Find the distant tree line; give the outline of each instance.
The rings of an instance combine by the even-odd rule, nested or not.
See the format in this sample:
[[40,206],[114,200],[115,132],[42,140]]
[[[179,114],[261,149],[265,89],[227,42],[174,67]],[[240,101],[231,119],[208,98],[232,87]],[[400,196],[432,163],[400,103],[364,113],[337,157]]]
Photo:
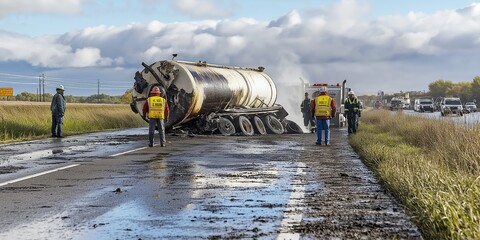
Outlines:
[[[123,95],[119,96],[112,96],[105,94],[97,94],[89,96],[79,96],[65,95],[66,103],[92,103],[115,104],[123,104],[130,103],[132,99],[132,94],[131,90],[127,90]],[[36,101],[51,102],[52,98],[53,98],[53,94],[49,93],[45,93],[43,99],[39,99],[39,95],[35,93],[22,92],[12,97],[8,97],[8,100],[21,101],[31,101],[35,102]],[[1,98],[4,100],[7,100],[6,96]]]
[[[411,91],[403,92],[392,94],[387,94],[383,96],[384,103],[389,102],[391,98],[396,97],[403,97],[407,92],[411,100],[418,98],[427,98],[436,99],[440,97],[458,97],[464,102],[470,102],[475,100],[480,100],[480,76],[475,76],[471,82],[465,82],[453,83],[452,81],[440,79],[433,82],[429,84],[429,91]],[[365,95],[359,97],[364,103],[365,106],[373,106],[374,102],[381,99],[378,95]]]
[[472,101],[478,99],[480,100],[480,76],[476,76],[471,82],[464,82],[454,83],[448,80],[438,80],[433,82],[429,84],[429,93],[433,98],[444,97],[459,97],[464,102],[468,101]]

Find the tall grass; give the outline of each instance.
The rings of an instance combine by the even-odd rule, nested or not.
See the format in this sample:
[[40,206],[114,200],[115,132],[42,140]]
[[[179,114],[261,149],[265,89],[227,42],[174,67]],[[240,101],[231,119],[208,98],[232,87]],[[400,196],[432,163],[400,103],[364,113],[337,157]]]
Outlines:
[[[65,136],[90,132],[115,129],[120,129],[146,126],[146,123],[137,115],[131,111],[129,105],[119,104],[67,104],[67,109],[64,119],[63,132]],[[7,105],[0,105],[0,142],[5,142],[25,140],[47,137],[51,135],[51,118],[50,105],[42,104],[35,104],[31,105],[23,104],[9,104]]]
[[469,127],[451,122],[404,115],[400,113],[393,113],[386,111],[372,111],[363,113],[359,132],[350,138],[350,142],[368,166],[373,169],[382,182],[384,186],[390,190],[400,202],[404,204],[421,230],[423,235],[427,239],[480,239],[480,126]]

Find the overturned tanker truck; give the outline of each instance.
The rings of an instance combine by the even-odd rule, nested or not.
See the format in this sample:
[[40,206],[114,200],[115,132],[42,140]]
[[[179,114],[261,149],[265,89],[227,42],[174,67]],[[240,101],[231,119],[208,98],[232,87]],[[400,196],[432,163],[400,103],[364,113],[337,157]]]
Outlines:
[[224,135],[232,135],[237,134],[242,135],[296,133],[302,133],[301,128],[294,122],[286,119],[288,112],[280,105],[276,104],[277,90],[273,81],[264,71],[264,67],[252,68],[229,67],[198,62],[175,61],[176,54],[171,60],[158,61],[149,65],[142,63],[144,69],[140,72],[136,71],[131,107],[133,112],[137,113],[148,123],[148,119],[142,111],[143,106],[153,87],[158,86],[161,91],[161,95],[166,98],[170,108],[170,114],[165,123],[166,129],[172,131],[176,129],[182,129],[196,134],[218,132]]

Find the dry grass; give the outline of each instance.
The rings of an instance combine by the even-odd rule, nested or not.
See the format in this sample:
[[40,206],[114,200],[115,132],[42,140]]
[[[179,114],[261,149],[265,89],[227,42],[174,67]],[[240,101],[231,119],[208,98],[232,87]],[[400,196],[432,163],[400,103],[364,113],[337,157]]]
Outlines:
[[371,111],[363,113],[360,131],[349,140],[362,157],[366,164],[372,168],[383,183],[407,208],[426,239],[480,239],[480,126],[469,127],[445,121],[429,119],[384,111]]
[[[64,119],[63,131],[65,136],[76,134],[106,130],[139,127],[146,126],[146,123],[137,115],[131,111],[129,105],[119,104],[103,104],[99,105],[93,104],[67,104],[67,110]],[[5,142],[25,140],[48,137],[51,133],[51,113],[49,104],[2,104],[0,106],[0,142]]]

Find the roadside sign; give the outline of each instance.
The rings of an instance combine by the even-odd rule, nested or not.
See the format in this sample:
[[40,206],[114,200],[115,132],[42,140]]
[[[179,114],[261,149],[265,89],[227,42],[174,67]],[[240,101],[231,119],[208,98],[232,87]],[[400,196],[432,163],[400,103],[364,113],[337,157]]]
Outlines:
[[4,97],[13,96],[13,88],[0,88],[0,97]]

